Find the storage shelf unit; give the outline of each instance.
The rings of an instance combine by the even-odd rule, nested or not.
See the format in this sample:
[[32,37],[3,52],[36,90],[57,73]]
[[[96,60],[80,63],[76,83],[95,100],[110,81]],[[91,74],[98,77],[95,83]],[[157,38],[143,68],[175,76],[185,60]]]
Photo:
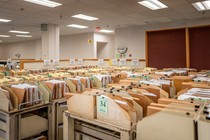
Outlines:
[[11,140],[16,140],[27,139],[32,136],[43,133],[44,132],[46,133],[49,140],[51,139],[51,115],[51,111],[50,104],[44,104],[40,105],[36,105],[31,107],[26,108],[22,110],[7,112],[0,110],[0,139]]
[[106,123],[95,119],[91,119],[83,118],[83,117],[72,114],[70,112],[66,111],[65,111],[63,116],[64,126],[63,125],[64,131],[64,140],[70,140],[88,139],[94,140],[101,139],[108,140],[112,139],[114,140],[118,139],[123,140],[134,140],[135,138],[135,129],[136,127],[134,126],[130,129],[122,128],[118,126],[111,124]]
[[63,112],[67,110],[67,102],[65,98],[60,98],[62,99],[57,99],[52,101],[52,133],[53,135],[52,140],[62,140],[63,137],[62,130],[61,131],[60,133],[59,129],[61,129],[61,128],[58,127],[63,125]]

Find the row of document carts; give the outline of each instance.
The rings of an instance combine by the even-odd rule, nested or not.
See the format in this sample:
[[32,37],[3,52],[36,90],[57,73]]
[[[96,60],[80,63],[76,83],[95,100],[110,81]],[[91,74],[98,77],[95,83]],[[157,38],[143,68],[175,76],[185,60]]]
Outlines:
[[118,139],[125,140],[178,140],[207,140],[210,136],[208,132],[210,129],[209,121],[210,101],[209,71],[204,71],[198,72],[194,69],[181,68],[177,69],[168,69],[158,70],[154,68],[146,68],[142,69],[138,68],[120,67],[102,67],[104,68],[85,66],[87,67],[80,67],[49,70],[27,70],[13,71],[13,76],[3,76],[0,80],[0,140],[79,140],[84,139],[95,140],[99,139],[112,140]]

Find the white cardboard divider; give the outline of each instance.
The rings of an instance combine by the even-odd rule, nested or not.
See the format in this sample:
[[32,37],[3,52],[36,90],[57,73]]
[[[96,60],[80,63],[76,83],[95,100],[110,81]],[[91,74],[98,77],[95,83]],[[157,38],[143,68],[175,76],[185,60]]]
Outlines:
[[59,64],[59,60],[58,59],[54,59],[53,62],[53,66],[58,66]]
[[98,59],[98,64],[99,66],[103,66],[104,64],[104,59]]
[[117,66],[118,64],[118,60],[116,59],[111,59],[111,65],[113,66]]
[[84,62],[83,59],[78,59],[77,65],[78,64],[79,65],[83,65]]
[[[65,60],[59,61],[59,65],[57,66],[53,66],[50,60],[46,62],[45,63],[45,59],[44,61],[40,61],[40,60],[30,62],[30,61],[23,63],[23,69],[39,69],[47,67],[66,67],[73,66],[72,64],[71,66],[69,59]],[[91,66],[89,65],[96,66],[98,63],[98,59],[92,60],[94,59],[86,59],[76,60],[75,58],[75,64],[74,66],[80,65],[80,66],[82,65],[86,65]],[[104,67],[115,66],[124,66],[133,67],[132,65],[132,61],[127,61],[125,65],[118,65],[120,64],[120,60],[116,59],[116,60],[113,59],[116,62],[112,63],[112,59],[111,59],[109,60],[104,60],[104,65],[103,65]],[[146,62],[145,61],[141,61],[139,66],[137,67],[144,68],[146,66]],[[78,62],[79,60],[79,64]],[[46,67],[45,65],[46,63]],[[117,65],[114,65],[115,64]]]
[[69,62],[70,65],[76,65],[76,63],[75,59],[70,59]]
[[51,60],[44,60],[44,66],[51,66],[52,64],[51,65]]
[[119,65],[122,66],[126,66],[127,62],[126,64],[126,59],[120,59],[119,61]]
[[140,63],[138,59],[132,59],[131,64],[133,66],[140,66]]

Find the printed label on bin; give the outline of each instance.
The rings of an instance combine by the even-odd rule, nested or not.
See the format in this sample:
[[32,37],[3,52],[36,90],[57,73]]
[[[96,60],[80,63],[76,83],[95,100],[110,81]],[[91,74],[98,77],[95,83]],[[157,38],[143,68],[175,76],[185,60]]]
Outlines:
[[108,98],[102,95],[103,96],[97,96],[97,108],[98,112],[108,114]]

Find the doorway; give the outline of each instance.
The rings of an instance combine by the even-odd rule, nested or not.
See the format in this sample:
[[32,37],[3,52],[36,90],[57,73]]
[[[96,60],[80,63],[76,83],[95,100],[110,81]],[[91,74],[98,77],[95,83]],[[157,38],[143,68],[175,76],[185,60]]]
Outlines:
[[109,55],[108,42],[97,42],[97,58],[100,59],[108,58]]

